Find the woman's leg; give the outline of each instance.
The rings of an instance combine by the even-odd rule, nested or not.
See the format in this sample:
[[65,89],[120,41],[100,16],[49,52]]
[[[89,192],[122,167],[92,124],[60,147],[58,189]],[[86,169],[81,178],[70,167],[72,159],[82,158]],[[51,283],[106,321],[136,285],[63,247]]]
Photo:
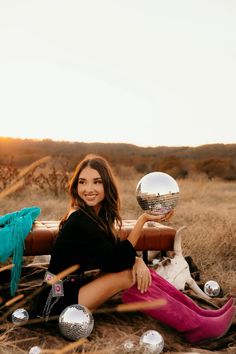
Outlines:
[[182,333],[187,340],[192,343],[198,343],[205,340],[216,339],[224,335],[228,330],[232,323],[235,313],[235,309],[233,305],[225,312],[221,315],[216,317],[208,317],[200,315],[190,308],[158,287],[149,287],[148,291],[143,294],[135,286],[123,291],[122,298],[123,303],[130,303],[138,301],[150,301],[156,299],[163,299],[167,302],[164,306],[142,310],[141,311],[147,314]]
[[80,288],[78,296],[78,303],[84,306],[91,310],[95,309],[98,307],[114,295],[120,291],[127,289],[133,285],[133,279],[131,270],[126,270],[121,272],[115,273],[109,273],[101,276],[92,281]]
[[151,289],[155,287],[161,288],[164,291],[170,296],[174,297],[177,300],[183,303],[190,308],[200,315],[205,316],[213,317],[222,315],[225,312],[231,307],[234,305],[234,299],[232,298],[229,299],[224,306],[217,310],[208,310],[204,309],[199,306],[191,299],[180,291],[178,290],[171,284],[157,273],[153,270],[152,269],[150,270],[152,277],[152,282]]

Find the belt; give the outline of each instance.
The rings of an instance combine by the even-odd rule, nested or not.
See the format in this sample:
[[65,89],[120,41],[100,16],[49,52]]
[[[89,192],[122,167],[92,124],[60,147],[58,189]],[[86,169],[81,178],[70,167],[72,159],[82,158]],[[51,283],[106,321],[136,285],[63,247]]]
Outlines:
[[[67,282],[75,282],[80,279],[83,279],[83,274],[77,275],[79,274],[71,274],[62,280],[58,280],[56,283],[52,284],[51,289],[46,300],[46,302],[43,311],[43,316],[47,322],[50,315],[50,313],[53,307],[59,300],[63,295],[64,297],[64,283]],[[44,279],[44,282],[48,283],[54,276],[56,275],[48,271],[46,271]]]
[[79,280],[83,279],[87,277],[84,273],[80,274],[72,274],[64,278],[63,282],[75,282]]
[[[66,277],[62,280],[60,280],[53,284],[46,300],[46,302],[43,311],[43,316],[47,322],[50,315],[50,313],[53,307],[59,300],[63,295],[64,297],[64,288],[63,283],[66,282],[71,282],[73,283],[79,280],[84,279],[89,277],[93,277],[99,274],[100,270],[98,269],[94,269],[96,270],[85,271],[84,273],[78,274],[71,274]],[[48,271],[46,271],[44,279],[44,282],[48,283],[54,276],[56,275]]]

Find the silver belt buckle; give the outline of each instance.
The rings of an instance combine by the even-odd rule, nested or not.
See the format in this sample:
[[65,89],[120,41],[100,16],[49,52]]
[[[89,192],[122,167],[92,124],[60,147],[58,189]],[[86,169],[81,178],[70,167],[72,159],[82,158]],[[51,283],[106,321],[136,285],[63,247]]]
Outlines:
[[44,278],[44,282],[48,283],[53,277],[54,277],[56,276],[52,273],[48,271],[46,271]]
[[59,297],[64,296],[64,289],[63,282],[64,281],[60,280],[59,281],[52,285],[52,296],[55,297]]
[[[55,297],[59,297],[64,296],[64,289],[63,282],[64,281],[60,280],[53,284],[52,285],[52,296]],[[46,271],[44,279],[44,282],[48,283],[55,275],[52,273],[48,271]]]

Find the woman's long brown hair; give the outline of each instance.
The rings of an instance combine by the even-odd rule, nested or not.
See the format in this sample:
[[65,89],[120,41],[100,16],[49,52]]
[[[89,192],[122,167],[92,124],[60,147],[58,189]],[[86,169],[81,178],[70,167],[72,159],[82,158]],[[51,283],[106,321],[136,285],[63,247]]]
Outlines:
[[[114,175],[110,166],[107,160],[99,155],[90,154],[85,156],[83,160],[78,164],[70,181],[69,186],[69,194],[71,197],[71,207],[80,210],[85,213],[91,218],[96,221],[101,228],[109,235],[112,233],[114,236],[114,224],[116,223],[118,227],[121,227],[122,221],[120,214],[120,200],[117,186]],[[78,185],[78,180],[82,170],[87,167],[89,167],[96,170],[101,177],[104,189],[105,198],[102,203],[102,207],[105,214],[105,221],[94,212],[93,208],[87,206],[83,200],[79,197],[77,189]],[[67,213],[66,216],[61,220],[60,224],[60,228],[62,227],[67,217]]]

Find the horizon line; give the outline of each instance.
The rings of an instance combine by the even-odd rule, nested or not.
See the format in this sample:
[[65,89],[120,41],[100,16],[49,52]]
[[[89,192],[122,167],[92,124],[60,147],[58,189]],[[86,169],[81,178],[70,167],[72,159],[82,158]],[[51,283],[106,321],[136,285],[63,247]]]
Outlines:
[[156,148],[161,147],[180,148],[184,148],[188,147],[192,148],[196,148],[204,146],[215,145],[235,145],[236,143],[236,142],[227,143],[219,142],[209,143],[205,143],[197,145],[145,145],[139,145],[134,143],[128,142],[112,141],[114,142],[108,141],[110,142],[98,141],[83,141],[75,140],[55,139],[47,137],[43,138],[23,137],[4,136],[0,136],[0,140],[8,139],[17,140],[28,140],[41,142],[45,141],[49,141],[57,143],[63,142],[66,143],[72,143],[93,144],[118,144],[131,145],[142,148]]

